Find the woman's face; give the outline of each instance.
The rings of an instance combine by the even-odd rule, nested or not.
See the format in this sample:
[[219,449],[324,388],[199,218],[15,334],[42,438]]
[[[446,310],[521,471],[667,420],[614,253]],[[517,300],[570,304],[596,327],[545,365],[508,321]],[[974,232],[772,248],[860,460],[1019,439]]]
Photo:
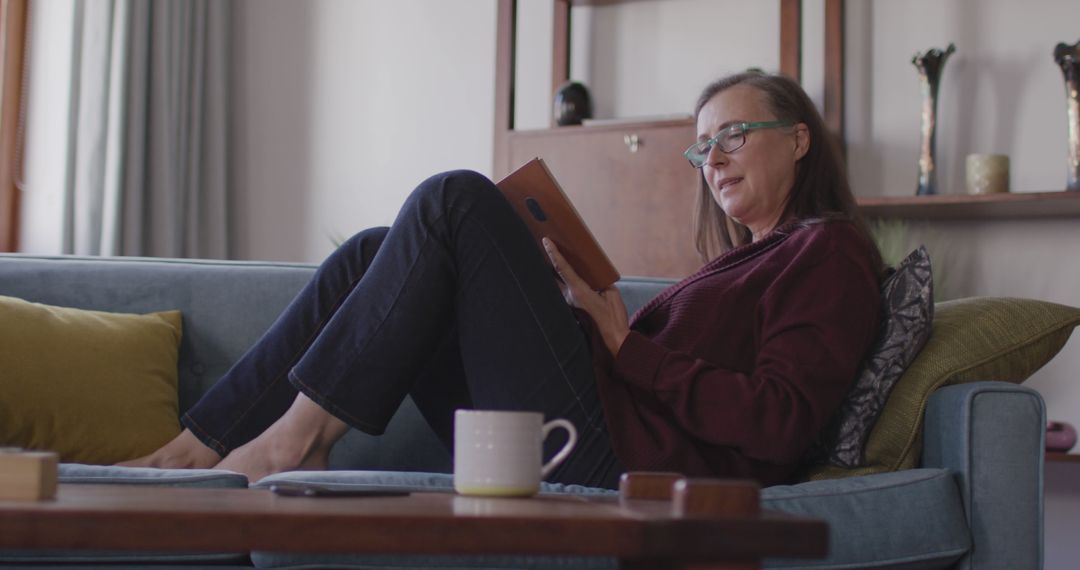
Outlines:
[[[758,129],[745,132],[746,141],[744,146],[730,153],[721,152],[715,144],[710,151],[702,171],[714,199],[726,215],[749,228],[755,241],[769,232],[779,224],[795,179],[797,161],[805,155],[809,147],[808,129],[805,124],[799,123],[791,127]],[[756,88],[741,83],[716,94],[700,111],[697,121],[698,140],[707,140],[733,124],[772,121],[778,120],[769,110],[763,93]]]

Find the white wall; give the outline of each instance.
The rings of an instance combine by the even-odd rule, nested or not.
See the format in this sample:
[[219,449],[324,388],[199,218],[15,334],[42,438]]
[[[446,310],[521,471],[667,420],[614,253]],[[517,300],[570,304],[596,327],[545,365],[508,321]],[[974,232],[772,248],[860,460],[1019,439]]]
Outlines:
[[553,0],[531,0],[518,3],[516,18],[517,25],[515,71],[515,89],[514,128],[519,129],[544,128],[549,127],[553,104],[551,84],[552,64],[551,52],[553,29]]
[[597,117],[630,117],[690,112],[701,89],[712,79],[751,67],[777,71],[779,60],[779,2],[750,2],[735,0],[679,0],[666,2],[640,2],[620,6],[595,8],[594,40],[592,58],[592,82],[595,87]]
[[1022,192],[1062,190],[1065,183],[1066,132],[1064,87],[1061,71],[1052,59],[1052,49],[1058,41],[1076,41],[1079,35],[1080,4],[1072,0],[1040,0],[1022,3],[1005,0],[913,0],[905,2],[849,2],[847,26],[863,42],[849,36],[849,53],[856,56],[847,68],[848,100],[861,113],[847,117],[853,128],[848,137],[853,179],[862,194],[904,195],[914,193],[919,140],[919,85],[911,57],[917,52],[955,42],[957,50],[945,65],[939,98],[937,148],[940,187],[944,193],[963,192],[964,157],[969,153],[1001,153],[1011,155],[1012,190]]
[[365,227],[390,224],[409,191],[429,174],[457,167],[491,173],[493,127],[495,15],[495,0],[452,2],[414,0],[376,1],[324,0],[238,0],[235,4],[234,68],[236,81],[232,120],[236,225],[234,258],[319,261],[333,248],[332,235],[346,236]]
[[39,41],[30,53],[27,98],[32,104],[27,105],[24,175],[24,190],[20,207],[20,251],[28,253],[55,254],[62,250],[63,201],[66,183],[64,169],[56,167],[56,161],[66,161],[68,141],[68,115],[71,86],[70,70],[73,44],[74,5],[67,2],[31,2],[29,6],[29,35]]

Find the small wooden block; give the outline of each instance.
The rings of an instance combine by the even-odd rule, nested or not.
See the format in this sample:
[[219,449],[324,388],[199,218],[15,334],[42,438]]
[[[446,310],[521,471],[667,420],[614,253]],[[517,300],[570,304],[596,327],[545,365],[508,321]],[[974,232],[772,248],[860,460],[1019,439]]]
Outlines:
[[674,483],[673,515],[681,517],[716,516],[751,516],[760,513],[759,485],[751,480],[689,479],[685,479]]
[[673,484],[683,478],[682,474],[666,472],[628,472],[621,475],[619,489],[620,499],[671,500],[673,492]]
[[0,451],[0,500],[39,500],[55,498],[57,489],[58,455],[52,452],[18,451]]

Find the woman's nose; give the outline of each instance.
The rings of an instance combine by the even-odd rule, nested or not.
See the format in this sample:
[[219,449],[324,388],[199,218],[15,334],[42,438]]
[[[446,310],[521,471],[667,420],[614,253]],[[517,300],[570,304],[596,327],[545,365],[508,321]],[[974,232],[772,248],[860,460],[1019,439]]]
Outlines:
[[719,145],[715,144],[710,147],[708,154],[706,156],[705,165],[713,167],[721,166],[727,163],[728,159],[728,155],[719,149]]

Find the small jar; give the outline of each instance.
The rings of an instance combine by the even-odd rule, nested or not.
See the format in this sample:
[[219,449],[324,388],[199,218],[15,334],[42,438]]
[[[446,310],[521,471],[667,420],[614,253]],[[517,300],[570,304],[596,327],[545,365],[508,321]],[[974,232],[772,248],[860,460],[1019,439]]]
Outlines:
[[1008,155],[990,154],[969,154],[966,159],[966,185],[968,194],[984,194],[1009,192],[1009,159]]

